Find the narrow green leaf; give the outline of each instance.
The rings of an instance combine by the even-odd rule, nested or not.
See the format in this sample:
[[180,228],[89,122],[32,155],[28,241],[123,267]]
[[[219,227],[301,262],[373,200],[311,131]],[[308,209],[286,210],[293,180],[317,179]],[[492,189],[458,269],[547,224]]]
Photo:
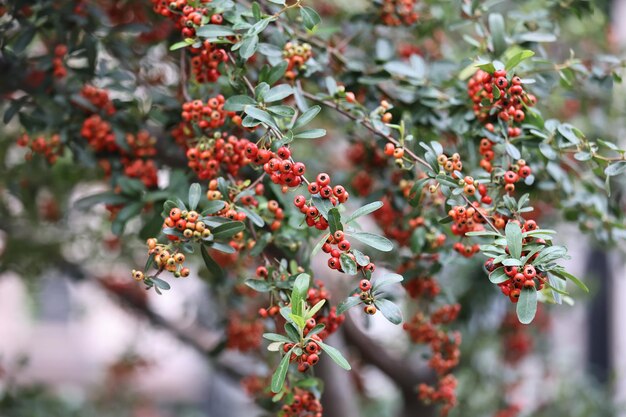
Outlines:
[[264,335],[263,333],[263,338],[270,341],[277,342],[291,343],[293,341],[287,337],[283,335],[275,333],[265,333]]
[[348,297],[339,304],[337,308],[337,315],[341,315],[342,314],[351,308],[355,306],[360,304],[362,302],[360,298],[357,296],[351,296],[349,297]]
[[341,353],[340,351],[333,347],[322,342],[317,341],[318,345],[321,347],[324,352],[326,352],[333,361],[342,368],[346,370],[351,370],[351,366]]
[[216,227],[211,231],[215,239],[224,239],[229,238],[233,236],[243,230],[244,230],[245,226],[242,222],[235,221],[229,222]]
[[277,101],[282,100],[287,97],[293,94],[293,89],[290,85],[286,84],[281,84],[272,88],[265,94],[264,98],[264,102],[268,103]]
[[321,110],[321,107],[318,105],[316,105],[311,107],[302,114],[296,121],[293,128],[296,129],[300,127],[304,126],[314,119]]
[[224,110],[231,111],[239,112],[244,110],[246,106],[251,105],[257,105],[256,101],[251,97],[246,95],[235,95],[228,98],[225,102],[223,108]]
[[513,222],[509,222],[506,226],[505,231],[506,239],[508,247],[510,253],[513,258],[520,259],[521,255],[522,247],[522,233],[520,228],[518,224]]
[[493,13],[488,16],[489,29],[491,33],[491,38],[493,47],[494,55],[498,56],[502,54],[506,48],[505,33],[505,24],[504,19],[502,15],[497,13]]
[[301,316],[303,312],[302,309],[302,305],[301,301],[306,300],[307,294],[309,288],[310,282],[310,275],[304,273],[299,274],[294,282],[291,296],[291,300],[292,310],[295,315]]
[[327,218],[329,225],[331,235],[332,234],[339,230],[343,230],[343,226],[341,222],[341,216],[337,208],[333,208],[328,211],[328,220]]
[[366,232],[350,232],[349,235],[361,242],[373,248],[384,252],[388,252],[393,250],[394,246],[392,242],[388,239],[382,236]]
[[353,212],[345,221],[346,224],[358,218],[369,214],[377,210],[383,206],[383,203],[380,201],[376,201],[361,207]]
[[403,276],[395,273],[389,273],[385,275],[374,280],[372,284],[372,290],[377,291],[386,286],[402,282],[404,278]]
[[378,308],[386,319],[392,323],[397,325],[401,323],[403,319],[401,311],[399,307],[394,303],[389,300],[385,299],[376,299],[374,302],[375,306]]
[[273,375],[271,383],[271,388],[272,392],[277,393],[282,390],[287,373],[289,366],[289,361],[293,348],[285,354],[281,360],[277,369]]
[[519,320],[522,324],[528,324],[532,322],[536,314],[537,308],[537,292],[535,288],[523,288],[519,299],[516,308],[517,316]]
[[516,54],[507,61],[505,65],[505,70],[509,71],[513,69],[523,61],[535,55],[534,51],[528,50],[523,50]]
[[277,130],[279,130],[273,117],[267,112],[258,108],[250,106],[247,106],[244,111],[247,114],[251,117]]
[[264,293],[267,292],[271,291],[272,287],[270,283],[264,280],[256,279],[247,279],[245,282],[246,285],[251,288],[258,292]]
[[357,266],[356,262],[349,257],[347,253],[341,253],[340,258],[340,263],[341,267],[344,272],[345,273],[349,275],[356,275],[357,273]]
[[300,14],[302,18],[304,26],[309,30],[313,30],[321,21],[319,14],[313,9],[309,7],[300,7]]
[[327,133],[325,129],[321,129],[320,128],[316,129],[312,129],[303,131],[298,133],[294,135],[294,139],[316,139],[322,137],[324,137]]
[[201,197],[202,192],[200,184],[196,183],[194,183],[190,186],[189,190],[188,197],[189,206],[191,210],[195,210],[196,209]]

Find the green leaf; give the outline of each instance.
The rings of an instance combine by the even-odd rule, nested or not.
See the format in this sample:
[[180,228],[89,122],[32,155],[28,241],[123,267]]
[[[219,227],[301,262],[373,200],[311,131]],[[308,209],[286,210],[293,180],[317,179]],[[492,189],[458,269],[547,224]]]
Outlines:
[[265,333],[264,335],[263,333],[263,338],[270,341],[277,342],[291,343],[293,341],[292,340],[285,336],[280,334],[274,333]]
[[272,392],[277,393],[281,391],[286,377],[289,366],[289,361],[293,348],[285,354],[281,360],[277,369],[273,375],[271,383],[271,388]]
[[383,203],[380,201],[376,201],[361,207],[353,212],[345,221],[346,224],[358,218],[369,214],[377,210],[383,206]]
[[394,303],[389,300],[385,299],[376,299],[374,302],[375,306],[379,309],[385,318],[392,323],[397,325],[401,323],[403,319],[401,311],[399,307]]
[[512,257],[517,259],[521,259],[522,243],[522,233],[520,228],[518,224],[513,222],[509,222],[506,226],[505,231],[506,239],[509,251]]
[[224,273],[221,267],[217,263],[210,255],[207,250],[208,248],[204,245],[202,245],[200,251],[202,255],[203,260],[207,269],[212,276],[217,277],[222,277]]
[[205,209],[202,211],[201,215],[204,216],[218,212],[224,208],[226,204],[224,201],[218,200],[211,200],[205,205]]
[[505,273],[505,272],[503,267],[499,267],[493,271],[489,274],[489,280],[494,284],[499,284],[505,282],[511,278]]
[[179,41],[181,42],[177,42],[171,45],[169,48],[170,51],[173,51],[184,48],[192,44],[186,41]]
[[85,210],[97,204],[103,203],[108,204],[114,205],[127,203],[130,199],[128,197],[120,194],[115,193],[111,191],[101,193],[81,198],[74,203],[74,207],[79,210]]
[[195,30],[197,36],[204,38],[213,38],[233,36],[237,33],[231,28],[227,26],[223,25],[208,24],[200,27]]
[[273,106],[270,106],[266,108],[269,112],[275,115],[283,118],[287,118],[291,119],[295,114],[295,109],[289,106],[283,105],[277,105]]
[[329,225],[331,235],[332,234],[339,230],[343,230],[343,226],[341,222],[341,216],[337,208],[333,208],[328,211],[328,220],[327,218]]
[[506,48],[505,33],[505,24],[504,19],[502,15],[497,13],[493,13],[488,16],[489,29],[491,33],[491,38],[493,47],[493,51],[495,56],[499,56],[503,53]]
[[291,319],[296,325],[299,329],[303,329],[306,327],[306,323],[305,319],[302,316],[292,313],[289,315],[289,319]]
[[586,292],[589,293],[589,288],[578,278],[562,269],[552,271],[554,274],[570,280],[581,289]]
[[311,309],[307,311],[307,318],[310,318],[314,316],[324,305],[326,301],[325,299],[322,299],[314,305]]
[[265,225],[265,221],[254,211],[246,207],[241,207],[239,206],[236,208],[246,214],[247,218],[251,220],[253,224],[257,226],[258,227],[262,227]]
[[365,266],[369,264],[370,263],[370,259],[360,251],[352,247],[351,251],[352,253],[355,257],[356,261],[359,266]]
[[519,150],[512,144],[508,142],[505,145],[506,152],[512,157],[510,158],[516,159],[516,160],[521,158],[521,154]]
[[349,297],[348,297],[339,304],[337,308],[337,315],[340,315],[351,308],[358,305],[362,302],[360,298],[357,296],[351,296]]
[[516,310],[517,316],[519,320],[522,324],[528,324],[532,322],[536,314],[537,308],[537,292],[535,288],[523,288],[519,299],[517,305]]
[[318,105],[316,105],[311,107],[307,110],[297,119],[295,124],[294,125],[294,129],[304,126],[313,120],[321,110],[321,107]]
[[223,108],[224,110],[231,111],[239,112],[244,110],[246,106],[251,105],[257,105],[256,101],[251,97],[246,95],[235,95],[228,98],[225,102]]
[[200,184],[196,183],[194,183],[190,186],[189,190],[188,199],[189,205],[191,210],[195,210],[196,209],[201,197],[202,192]]
[[171,285],[167,282],[164,280],[157,277],[150,277],[150,279],[154,284],[154,285],[160,289],[165,290],[169,290],[171,287]]
[[318,345],[321,347],[324,352],[326,352],[333,361],[342,368],[346,370],[351,370],[351,366],[341,353],[339,350],[320,341],[317,341]]
[[311,130],[306,130],[298,133],[294,135],[294,139],[314,139],[322,137],[326,135],[326,130],[324,129],[309,129]]
[[245,226],[242,222],[235,221],[229,222],[216,227],[211,231],[215,239],[224,239],[229,238],[233,236],[243,230],[244,230]]
[[357,266],[356,262],[349,257],[347,253],[341,253],[340,258],[340,263],[341,267],[346,274],[351,275],[356,275],[357,273]]
[[244,111],[247,114],[251,117],[277,130],[279,130],[273,117],[267,112],[258,108],[250,106],[247,106]]
[[614,176],[618,175],[626,171],[626,161],[618,161],[609,165],[604,171],[604,172],[607,177]]
[[507,61],[505,65],[505,70],[509,71],[513,69],[523,61],[535,55],[534,51],[528,50],[523,50],[516,54]]
[[389,273],[385,275],[374,280],[372,284],[372,290],[377,291],[386,286],[402,282],[404,278],[400,275],[395,273]]
[[300,7],[300,13],[304,26],[309,30],[313,30],[317,25],[321,23],[321,19],[318,13],[313,9],[309,7]]
[[272,67],[267,76],[267,80],[266,80],[269,85],[272,85],[279,81],[284,75],[288,66],[287,61],[282,61],[274,67]]
[[247,279],[245,282],[246,285],[251,288],[258,292],[264,293],[267,292],[271,291],[272,287],[270,283],[264,280],[256,279]]
[[118,213],[114,221],[113,221],[111,229],[113,234],[120,236],[123,232],[126,224],[129,219],[139,214],[144,206],[144,202],[137,202],[128,205],[121,209]]
[[388,239],[382,236],[366,232],[350,232],[349,235],[361,242],[373,248],[384,252],[388,252],[393,250],[394,246],[392,242]]
[[241,45],[239,49],[239,55],[245,60],[249,59],[256,51],[258,46],[259,38],[257,34],[247,37],[242,40]]
[[263,101],[267,103],[282,100],[287,97],[293,94],[293,89],[290,85],[286,84],[280,84],[270,89],[265,95]]
[[310,283],[310,276],[305,273],[299,274],[294,282],[291,296],[291,300],[292,310],[294,314],[298,316],[302,316],[302,301],[306,300],[309,287]]

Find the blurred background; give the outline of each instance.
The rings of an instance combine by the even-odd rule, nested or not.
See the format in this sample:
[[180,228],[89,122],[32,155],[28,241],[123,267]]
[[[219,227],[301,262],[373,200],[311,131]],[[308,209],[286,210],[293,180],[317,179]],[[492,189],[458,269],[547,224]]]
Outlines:
[[[129,269],[146,261],[141,241],[124,242],[109,233],[103,206],[86,212],[71,208],[71,202],[103,189],[99,182],[90,177],[85,185],[67,191],[64,180],[85,175],[79,166],[55,166],[44,191],[33,194],[32,207],[26,207],[2,189],[3,222],[32,210],[36,212],[38,241],[5,246],[11,237],[0,233],[1,262],[12,271],[0,274],[0,416],[43,416],[224,417],[264,415],[246,393],[259,381],[244,376],[269,372],[248,353],[223,348],[218,296],[207,292],[205,283],[194,274],[163,297],[144,290],[129,278]],[[514,311],[485,280],[484,295],[468,297],[465,284],[454,280],[459,269],[483,275],[481,268],[458,258],[441,273],[443,282],[455,287],[464,307],[459,326],[463,334],[462,361],[455,373],[459,379],[459,407],[451,412],[454,417],[515,416],[518,410],[509,405],[520,405],[523,415],[547,417],[574,416],[626,416],[626,322],[626,305],[621,298],[626,294],[626,258],[622,250],[608,251],[570,224],[560,223],[553,228],[559,230],[558,241],[567,245],[573,258],[564,264],[591,287],[590,295],[578,294],[575,306],[544,307],[532,327],[504,326],[502,318]],[[410,346],[404,331],[377,316],[367,329],[356,318],[348,320],[346,333],[333,336],[332,344],[363,358],[372,333],[385,342],[385,355],[371,365],[364,359],[351,374],[322,361],[320,374],[327,382],[324,404],[328,416],[428,416],[431,411],[401,405],[403,364],[414,363],[420,372],[421,349]],[[626,131],[624,87],[617,84],[615,94],[581,110],[580,103],[565,95],[553,98],[554,113],[578,126],[590,136],[623,138]],[[626,1],[597,2],[598,12],[584,19],[573,18],[562,30],[584,51],[595,53],[595,36],[605,37],[614,54],[626,47]],[[3,144],[4,167],[12,167],[24,158],[20,151]],[[318,276],[331,288],[344,285],[339,278],[320,266]],[[603,92],[591,89],[576,92],[592,101]],[[67,198],[70,203],[62,214],[56,201]],[[57,247],[58,235],[67,236],[62,248]],[[168,172],[160,172],[159,180],[167,183]],[[46,167],[34,167],[45,179]],[[138,231],[138,224],[129,224],[128,232]],[[9,125],[1,136],[14,134]],[[198,263],[192,271],[205,267]]]

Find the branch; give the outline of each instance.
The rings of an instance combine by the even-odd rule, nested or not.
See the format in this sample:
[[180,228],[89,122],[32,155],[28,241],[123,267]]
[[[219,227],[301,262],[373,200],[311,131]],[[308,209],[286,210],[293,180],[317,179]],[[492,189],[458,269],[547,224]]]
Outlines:
[[[300,90],[301,90],[304,97],[308,98],[311,100],[324,105],[333,109],[345,116],[358,123],[373,133],[383,138],[397,146],[401,146],[400,142],[390,135],[379,130],[375,127],[366,119],[362,119],[339,107],[338,104],[328,100],[323,100],[312,94],[303,90],[299,84]],[[416,162],[430,169],[431,169],[430,164],[410,150],[405,148],[405,153],[411,157]]]

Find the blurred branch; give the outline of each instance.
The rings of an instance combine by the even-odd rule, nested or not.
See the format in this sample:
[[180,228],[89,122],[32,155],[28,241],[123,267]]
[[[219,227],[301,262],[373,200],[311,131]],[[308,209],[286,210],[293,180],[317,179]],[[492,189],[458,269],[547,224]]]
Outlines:
[[418,400],[417,389],[418,384],[424,382],[429,378],[410,365],[412,364],[400,358],[394,357],[387,352],[384,347],[379,344],[363,332],[362,332],[349,313],[347,313],[343,328],[346,342],[355,349],[361,356],[365,362],[376,367],[394,382],[401,392],[404,400],[404,407],[399,416],[414,417],[418,416],[425,417],[433,415],[433,408],[425,406]]

